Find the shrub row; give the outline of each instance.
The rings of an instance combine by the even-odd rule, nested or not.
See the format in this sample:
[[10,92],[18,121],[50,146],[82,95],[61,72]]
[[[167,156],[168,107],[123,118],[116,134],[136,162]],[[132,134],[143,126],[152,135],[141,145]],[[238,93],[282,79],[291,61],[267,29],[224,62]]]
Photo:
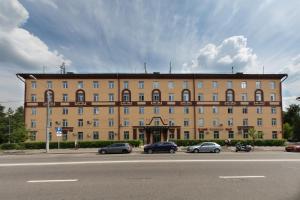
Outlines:
[[[256,141],[250,140],[231,140],[229,146],[234,146],[239,142],[242,144],[248,144],[256,146],[284,146],[286,141],[287,140],[281,139],[279,140],[254,140]],[[198,144],[204,142],[215,142],[222,146],[226,145],[226,144],[225,140],[171,140],[179,146],[189,146]]]
[[[78,147],[81,148],[97,148],[107,146],[114,143],[121,143],[125,142],[130,144],[134,147],[137,147],[141,145],[141,141],[139,140],[131,140],[127,141],[79,141],[78,143]],[[4,150],[21,149],[45,149],[45,142],[24,142],[26,143],[12,144],[4,144],[0,145],[0,149]],[[60,142],[60,148],[63,149],[71,148],[75,148],[75,142],[73,141],[70,141],[66,142]],[[56,142],[50,142],[49,146],[51,150],[52,149],[57,149],[58,147],[58,143]]]

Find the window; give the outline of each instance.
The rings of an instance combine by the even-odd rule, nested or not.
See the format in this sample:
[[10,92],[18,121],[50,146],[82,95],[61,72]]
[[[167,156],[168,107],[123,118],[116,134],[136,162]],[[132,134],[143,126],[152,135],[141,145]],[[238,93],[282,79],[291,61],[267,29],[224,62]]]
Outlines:
[[124,81],[123,83],[123,87],[124,89],[128,89],[129,88],[129,84],[128,81]]
[[248,112],[248,108],[247,107],[243,107],[242,109],[242,113],[245,114],[249,113]]
[[85,94],[83,90],[78,90],[76,93],[76,101],[79,102],[84,102],[85,100]]
[[276,82],[272,81],[268,84],[270,84],[270,89],[275,89],[275,83]]
[[248,100],[247,95],[247,93],[242,93],[241,96],[241,101],[247,101]]
[[32,89],[36,89],[37,88],[37,84],[36,81],[31,81],[31,87]]
[[154,114],[159,114],[159,107],[155,106],[154,109],[153,113],[154,111]]
[[49,141],[52,141],[52,132],[49,132]]
[[139,101],[144,101],[144,93],[139,93]]
[[52,86],[52,81],[47,81],[47,87],[48,89],[52,89],[53,85]]
[[214,131],[214,139],[219,139],[219,131]]
[[93,131],[93,138],[94,140],[98,140],[99,138],[99,132],[97,131]]
[[175,99],[174,98],[174,94],[173,93],[169,93],[169,101],[174,101]]
[[62,139],[63,141],[67,141],[68,139],[68,132],[63,132],[62,135]]
[[233,126],[233,118],[229,118],[227,122],[228,122],[228,126]]
[[80,90],[81,89],[83,88],[83,81],[78,81],[77,86]]
[[144,107],[139,107],[139,114],[144,114]]
[[200,118],[198,121],[199,126],[202,127],[204,126],[204,118]]
[[263,132],[262,131],[258,131],[258,139],[263,139]]
[[174,82],[173,81],[169,81],[168,83],[168,87],[169,89],[173,89],[174,87]]
[[276,101],[276,94],[275,93],[271,93],[270,96],[270,101]]
[[232,85],[232,81],[227,81],[227,89],[232,89],[233,83]]
[[37,109],[34,107],[31,108],[31,113],[32,115],[36,115],[37,113]]
[[175,126],[175,121],[172,119],[170,119],[168,124],[170,125],[168,126]]
[[83,132],[78,132],[77,134],[78,140],[83,140]]
[[218,82],[216,81],[212,81],[212,88],[218,88]]
[[124,120],[123,123],[124,126],[127,127],[129,126],[129,120]]
[[108,109],[108,113],[110,114],[114,114],[114,107],[110,106]]
[[184,131],[184,139],[186,140],[190,139],[190,135],[189,131]]
[[98,102],[99,100],[99,94],[93,94],[93,98],[94,102]]
[[186,89],[184,91],[183,89],[182,96],[182,101],[190,101],[190,91]]
[[113,131],[109,131],[108,136],[109,141],[110,140],[114,140],[114,135],[115,135]]
[[64,107],[62,113],[64,115],[68,115],[68,108],[66,107]]
[[198,113],[200,114],[204,114],[204,107],[202,106],[198,108]]
[[243,133],[243,137],[244,139],[248,139],[249,136],[248,131],[249,130],[244,130]]
[[262,126],[263,124],[262,118],[258,118],[257,121],[257,126]]
[[277,124],[277,122],[276,118],[272,118],[271,122],[272,126],[276,126]]
[[129,107],[124,107],[124,112],[125,116],[127,114],[129,114]]
[[142,119],[140,120],[139,121],[139,126],[144,126],[144,120]]
[[212,113],[214,113],[214,114],[218,113],[218,107],[214,106],[212,108]]
[[204,97],[202,93],[198,93],[198,101],[204,101]]
[[272,139],[277,139],[278,138],[277,133],[277,131],[272,131]]
[[189,126],[189,119],[184,119],[184,126],[187,127]]
[[169,109],[169,114],[174,114],[175,112],[175,110],[173,106],[170,106]]
[[234,132],[232,131],[228,131],[228,137],[229,139],[233,139],[234,137]]
[[276,107],[271,107],[271,114],[276,114]]
[[94,115],[98,115],[100,112],[99,107],[93,107],[93,113]]
[[125,102],[130,102],[131,100],[131,94],[130,90],[126,89],[125,88],[122,92],[122,101]]
[[94,119],[93,122],[93,127],[99,127],[100,126],[100,122],[99,119]]
[[256,113],[258,114],[262,114],[262,106],[258,106],[257,108],[256,106]]
[[229,106],[231,107],[228,107],[227,111],[228,109],[228,114],[232,114],[233,112],[233,107]]
[[93,88],[99,88],[99,82],[97,81],[93,81]]
[[36,123],[37,125],[36,121],[37,120],[31,120],[31,128],[36,128]]
[[153,84],[153,89],[158,89],[159,87],[159,82],[158,81],[154,81]]
[[37,132],[35,131],[31,131],[29,137],[29,138],[31,141],[35,141],[36,140]]
[[108,85],[109,89],[113,89],[114,87],[114,81],[109,81]]
[[68,82],[67,81],[63,81],[62,84],[63,88],[66,88],[64,89],[68,88]]
[[184,110],[184,114],[189,114],[189,107],[186,107],[185,105]]
[[203,82],[202,81],[198,81],[197,86],[197,88],[203,88]]
[[217,119],[213,119],[213,121],[212,122],[214,127],[220,126],[219,125],[219,120]]
[[188,87],[188,81],[183,81],[183,89],[187,89]]
[[245,118],[243,120],[243,126],[248,126],[248,120],[249,119]]
[[217,93],[213,93],[213,94],[212,98],[213,96],[212,101],[218,101],[218,94]]
[[114,101],[114,94],[110,93],[109,96],[109,100],[110,102]]
[[129,140],[129,131],[124,131],[123,135],[124,133],[124,140]]
[[63,127],[68,127],[68,123],[67,119],[63,119],[62,122]]
[[234,101],[234,94],[233,90],[229,89],[226,91],[226,101],[230,102]]
[[155,102],[161,101],[160,92],[159,90],[153,90],[152,93],[152,101]]
[[37,100],[36,96],[37,95],[33,94],[31,96],[31,102],[36,102]]
[[114,120],[113,119],[109,119],[108,121],[109,127],[113,127],[114,125]]
[[200,131],[199,134],[199,139],[204,139],[204,131]]
[[77,111],[78,115],[82,115],[84,110],[83,107],[78,107],[77,109],[78,113]]
[[78,127],[82,127],[83,125],[83,119],[78,119],[77,123]]
[[262,90],[256,90],[255,93],[255,101],[259,102],[262,101],[263,101],[263,94]]
[[68,102],[68,94],[63,94],[63,102]]
[[261,81],[256,81],[256,89],[261,89]]
[[243,81],[241,83],[241,87],[242,89],[246,89],[247,87],[247,82]]
[[44,94],[44,100],[45,102],[49,101],[50,102],[54,102],[54,92],[51,90],[46,90]]
[[138,88],[140,89],[144,89],[144,81],[139,81],[138,84]]
[[144,138],[145,136],[143,132],[139,132],[139,140],[143,141],[144,144]]

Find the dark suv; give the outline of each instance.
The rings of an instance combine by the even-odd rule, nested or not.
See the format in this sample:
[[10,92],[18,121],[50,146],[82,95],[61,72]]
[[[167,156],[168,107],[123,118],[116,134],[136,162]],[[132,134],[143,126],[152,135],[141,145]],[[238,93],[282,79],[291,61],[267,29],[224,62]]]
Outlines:
[[160,142],[156,143],[147,145],[144,146],[144,152],[150,154],[154,152],[164,152],[175,153],[177,150],[177,145],[173,142]]
[[126,143],[115,143],[113,144],[112,144],[106,147],[100,148],[99,147],[98,151],[100,154],[115,153],[130,153],[132,150],[132,148],[130,144]]

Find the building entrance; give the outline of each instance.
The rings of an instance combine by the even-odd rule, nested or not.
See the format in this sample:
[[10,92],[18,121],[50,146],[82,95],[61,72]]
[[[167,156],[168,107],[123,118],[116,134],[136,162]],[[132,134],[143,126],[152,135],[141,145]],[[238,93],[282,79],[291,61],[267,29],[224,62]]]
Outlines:
[[153,139],[153,143],[160,142],[161,140],[161,132],[158,130],[153,130],[152,133]]

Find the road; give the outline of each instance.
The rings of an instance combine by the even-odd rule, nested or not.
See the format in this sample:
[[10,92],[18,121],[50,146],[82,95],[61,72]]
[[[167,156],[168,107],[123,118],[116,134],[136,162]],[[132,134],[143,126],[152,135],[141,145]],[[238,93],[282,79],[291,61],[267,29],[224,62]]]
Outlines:
[[193,199],[220,199],[225,200],[229,199],[258,200],[300,200],[300,154],[283,152],[260,152],[242,153],[225,152],[218,154],[189,154],[185,153],[148,155],[136,153],[124,155],[100,155],[88,153],[84,154],[62,154],[12,155],[0,155],[0,199],[24,199],[33,200],[37,199],[50,200],[69,200],[98,199],[151,200],[170,199],[174,200]]

